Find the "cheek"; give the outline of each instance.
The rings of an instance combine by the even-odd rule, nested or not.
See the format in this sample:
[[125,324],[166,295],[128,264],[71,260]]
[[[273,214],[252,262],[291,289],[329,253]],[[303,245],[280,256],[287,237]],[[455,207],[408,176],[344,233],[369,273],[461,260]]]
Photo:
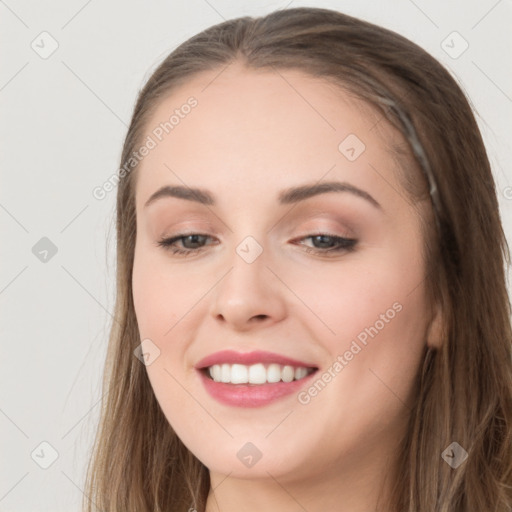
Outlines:
[[[326,301],[325,318],[330,319],[331,325],[336,334],[329,342],[329,351],[333,360],[339,355],[344,356],[346,366],[341,371],[337,392],[355,409],[362,403],[367,403],[374,413],[378,411],[392,418],[393,410],[398,414],[411,395],[425,345],[426,307],[424,292],[424,272],[423,263],[417,252],[397,252],[389,251],[386,255],[384,251],[371,267],[364,265],[359,272],[353,265],[351,275],[340,277],[344,282],[332,283],[328,293],[332,298],[337,294],[336,308],[331,306],[328,297]],[[358,390],[347,394],[346,389]]]
[[[306,271],[299,272],[282,268],[282,273],[285,281],[293,282],[293,291],[307,307],[306,314],[311,320],[310,325],[317,325],[317,334],[325,333],[324,340],[333,340],[334,345],[341,344],[338,348],[343,348],[343,340],[349,342],[360,333],[377,323],[379,330],[384,326],[388,332],[390,324],[399,325],[403,323],[408,326],[418,320],[422,325],[425,305],[423,296],[424,264],[415,248],[397,250],[386,248],[381,248],[356,255],[352,255],[344,261],[311,265]],[[398,336],[397,341],[406,338],[405,331],[403,336]]]
[[[185,316],[192,298],[190,293],[186,294],[186,288],[182,289],[186,282],[183,273],[165,271],[165,266],[155,256],[155,252],[139,246],[135,251],[132,285],[134,306],[141,340],[151,340],[151,350],[158,351],[158,356],[145,368],[156,398],[169,422],[173,425],[181,418],[178,412],[185,407],[190,407],[188,394],[183,391],[183,381],[182,366],[186,344],[179,341],[184,339],[182,328],[190,327]],[[204,419],[194,410],[195,423],[201,425]]]
[[297,294],[308,298],[308,304],[317,317],[308,324],[313,327],[316,338],[321,340],[329,354],[328,366],[334,364],[340,355],[343,359],[342,367],[333,368],[336,383],[332,389],[334,396],[342,397],[345,406],[357,410],[361,402],[379,410],[379,404],[385,404],[389,412],[402,406],[398,397],[407,402],[411,394],[425,344],[426,306],[424,291],[424,266],[418,247],[376,250],[359,259],[355,258],[349,263],[329,272],[326,267],[300,279],[296,288]]
[[138,324],[141,337],[163,339],[166,334],[184,313],[179,314],[189,300],[185,280],[181,278],[179,272],[167,272],[159,259],[154,257],[153,251],[143,248],[136,248],[135,255],[132,281],[133,299]]
[[[156,333],[163,328],[163,307],[166,302],[166,297],[164,297],[164,289],[158,283],[155,272],[136,256],[134,265],[132,283],[134,305],[141,338],[153,338]],[[157,329],[159,323],[161,328]]]
[[181,382],[186,372],[190,372],[190,358],[187,358],[187,349],[197,334],[198,323],[197,318],[206,316],[205,302],[202,298],[213,285],[216,277],[211,275],[209,280],[204,274],[187,272],[177,266],[171,268],[167,255],[162,251],[151,249],[141,244],[135,251],[132,285],[134,307],[141,341],[148,339],[157,347],[159,357],[146,368],[158,399],[170,400],[170,404],[186,398],[180,390],[180,386],[171,376],[175,376]]

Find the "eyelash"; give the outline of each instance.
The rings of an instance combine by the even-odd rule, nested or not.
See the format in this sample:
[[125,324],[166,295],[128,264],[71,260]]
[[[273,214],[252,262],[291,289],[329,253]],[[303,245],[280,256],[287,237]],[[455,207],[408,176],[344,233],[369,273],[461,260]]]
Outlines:
[[[355,248],[358,241],[355,239],[347,238],[334,235],[327,233],[319,233],[301,238],[300,240],[310,239],[318,237],[327,237],[331,238],[333,242],[337,243],[338,247],[323,249],[304,246],[305,252],[323,255],[327,253],[334,253],[338,254],[344,252],[352,252]],[[190,233],[186,234],[180,234],[170,238],[158,240],[157,245],[161,247],[165,250],[179,256],[187,256],[193,254],[197,254],[202,251],[203,247],[195,249],[181,249],[175,246],[175,242],[191,236],[197,236],[211,238],[210,236],[197,233]]]

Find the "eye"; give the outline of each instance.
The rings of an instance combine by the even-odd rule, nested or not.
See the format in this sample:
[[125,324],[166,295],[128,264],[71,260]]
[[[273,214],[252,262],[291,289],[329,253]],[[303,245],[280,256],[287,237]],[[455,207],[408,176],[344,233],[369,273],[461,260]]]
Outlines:
[[[185,255],[199,252],[203,248],[202,245],[206,239],[211,238],[207,235],[193,233],[191,234],[181,234],[171,238],[166,239],[162,239],[156,244],[167,250],[174,254]],[[185,249],[176,246],[176,242],[181,242]],[[191,247],[186,247],[187,245],[191,245]]]
[[319,254],[334,253],[349,252],[354,250],[358,241],[352,238],[340,237],[340,236],[324,233],[318,233],[320,234],[309,235],[298,240],[303,240],[312,239],[314,247],[304,246],[306,251],[306,252]]
[[[312,234],[297,240],[299,241],[311,239],[313,243],[313,247],[302,244],[306,252],[311,253],[319,254],[348,252],[354,250],[357,243],[356,239],[337,236],[325,233]],[[207,240],[213,238],[207,235],[195,233],[189,234],[180,234],[170,238],[159,240],[157,244],[173,254],[185,256],[200,253],[204,248]],[[183,247],[177,246],[178,242]]]

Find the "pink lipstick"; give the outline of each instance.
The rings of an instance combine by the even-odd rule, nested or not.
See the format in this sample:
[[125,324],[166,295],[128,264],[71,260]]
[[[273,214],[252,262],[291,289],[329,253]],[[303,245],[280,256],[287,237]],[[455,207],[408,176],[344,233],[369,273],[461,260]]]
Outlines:
[[227,350],[209,355],[198,362],[195,366],[206,390],[214,399],[226,405],[241,407],[257,407],[265,405],[298,391],[307,384],[318,368],[311,363],[268,352],[256,351],[245,353]]

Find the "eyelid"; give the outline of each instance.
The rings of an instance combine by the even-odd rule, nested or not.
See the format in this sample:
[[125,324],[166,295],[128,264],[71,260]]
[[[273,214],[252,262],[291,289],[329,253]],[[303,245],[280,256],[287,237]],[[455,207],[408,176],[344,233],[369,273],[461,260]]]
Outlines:
[[[359,244],[359,239],[331,234],[326,231],[314,231],[289,242],[295,242],[294,245],[300,246],[307,253],[311,253],[317,256],[321,256],[328,257],[332,255],[336,256],[353,252]],[[214,241],[198,248],[186,249],[182,249],[176,246],[176,243],[181,241],[189,236],[198,236],[206,239],[212,241],[214,237],[203,233],[193,232],[195,233],[180,233],[170,237],[161,239],[155,244],[159,247],[163,247],[167,251],[177,257],[184,257],[198,255],[205,251],[208,246],[216,245],[218,244]],[[335,242],[335,246],[331,248],[318,248],[310,247],[303,243],[304,240],[317,238],[318,237],[325,237],[330,238]]]
[[311,221],[312,226],[307,224],[305,227],[301,227],[298,231],[299,235],[296,236],[306,236],[311,235],[316,233],[323,234],[335,237],[352,238],[356,238],[358,236],[354,230],[348,227],[346,223],[342,223],[338,222],[334,223],[323,223],[319,224],[318,222]]
[[[297,221],[293,220],[283,231],[284,236],[292,236],[292,232],[294,238],[301,236],[306,236],[314,234],[327,234],[334,237],[353,238],[357,238],[358,234],[345,223],[339,220],[333,220],[332,216],[328,219],[324,218],[316,219],[309,218],[304,222]],[[221,238],[221,233],[214,226],[211,222],[202,223],[203,225],[198,225],[194,220],[193,222],[179,223],[164,231],[160,238],[170,238],[178,235],[183,236],[198,234],[212,237]],[[277,236],[278,230],[274,230],[274,238]],[[297,227],[298,224],[304,224],[304,226]],[[227,227],[228,231],[232,233],[231,229]],[[329,212],[319,212],[323,214]]]

